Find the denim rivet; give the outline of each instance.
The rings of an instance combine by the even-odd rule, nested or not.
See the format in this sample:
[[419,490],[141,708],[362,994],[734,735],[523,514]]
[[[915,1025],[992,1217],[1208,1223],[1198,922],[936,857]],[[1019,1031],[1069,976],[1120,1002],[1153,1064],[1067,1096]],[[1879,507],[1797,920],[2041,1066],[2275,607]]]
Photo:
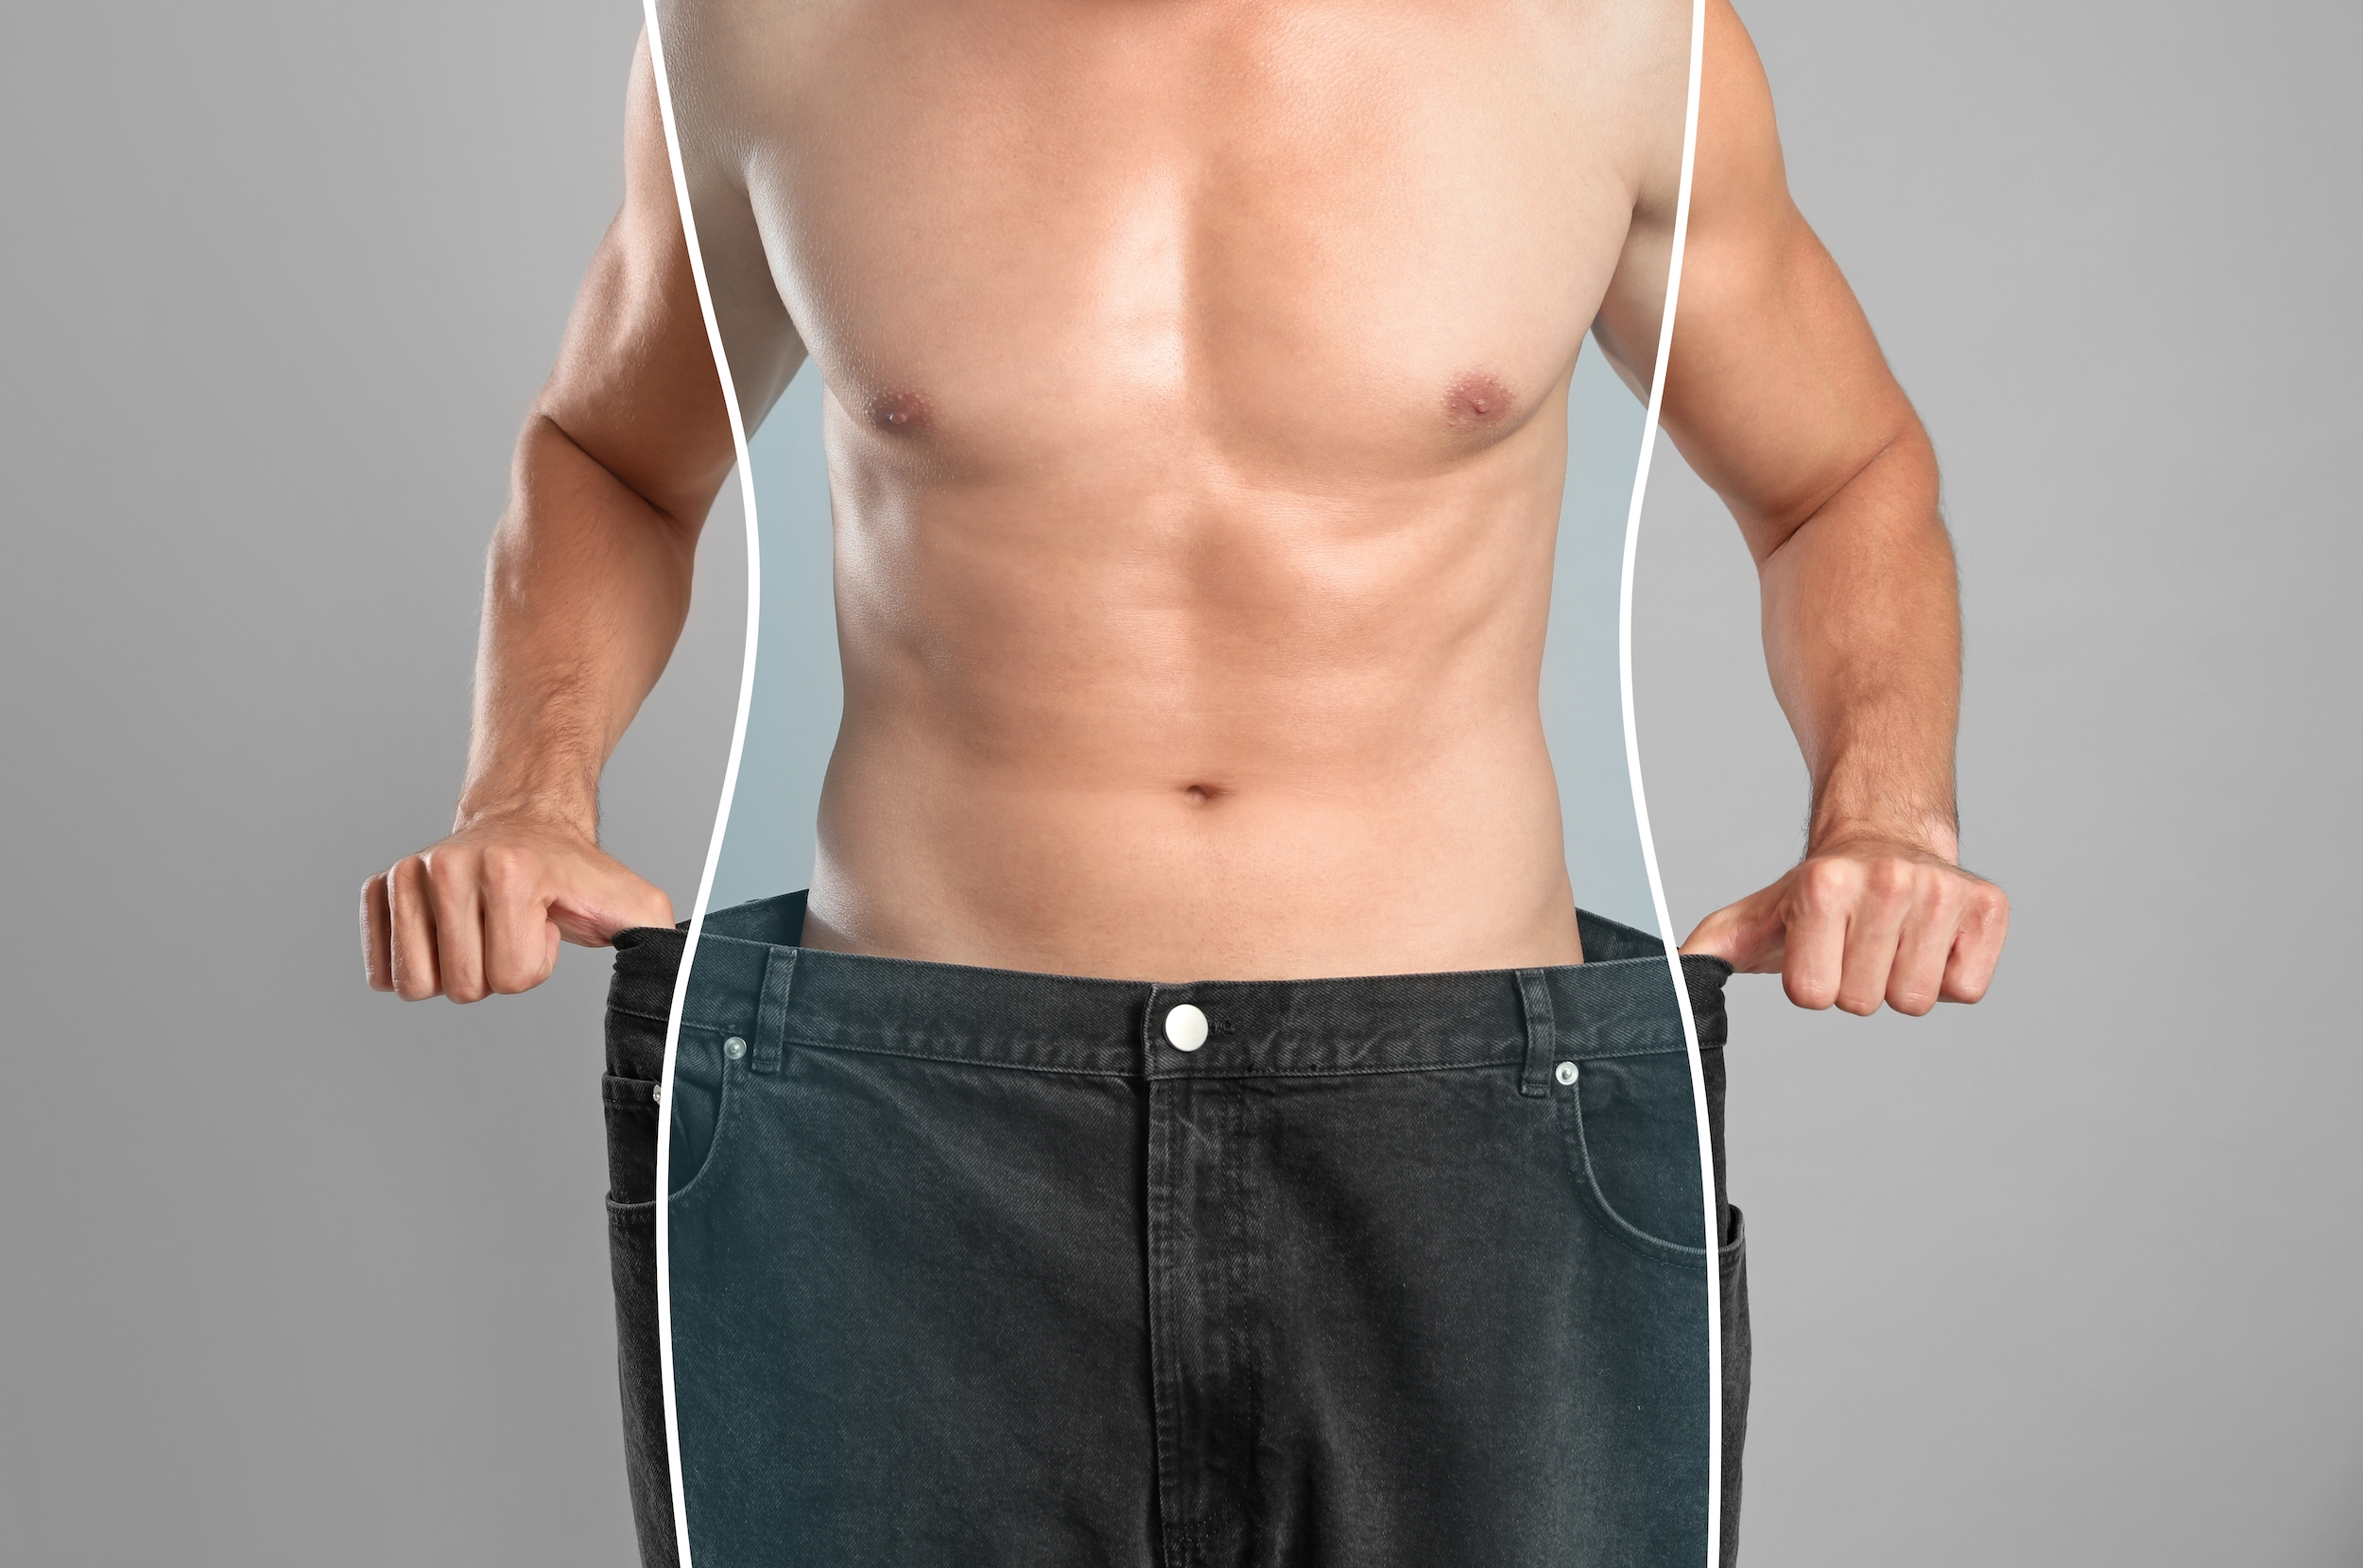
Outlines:
[[1577,1064],[1571,1060],[1562,1060],[1557,1064],[1554,1073],[1555,1080],[1563,1087],[1577,1083],[1578,1072]]
[[733,1035],[724,1041],[724,1053],[732,1060],[741,1060],[746,1054],[748,1047],[747,1042],[743,1038]]
[[1185,1003],[1171,1008],[1164,1021],[1164,1032],[1169,1042],[1176,1049],[1185,1052],[1195,1051],[1204,1043],[1209,1032],[1208,1021],[1203,1011],[1194,1005]]

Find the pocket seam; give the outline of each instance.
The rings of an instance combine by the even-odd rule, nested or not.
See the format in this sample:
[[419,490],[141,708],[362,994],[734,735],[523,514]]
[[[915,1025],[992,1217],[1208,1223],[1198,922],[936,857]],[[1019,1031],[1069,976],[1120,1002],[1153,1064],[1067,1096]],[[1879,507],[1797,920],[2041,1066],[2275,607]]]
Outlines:
[[[739,1098],[739,1081],[752,1059],[751,1048],[747,1055],[735,1060],[723,1053],[721,1084],[718,1090],[715,1127],[704,1159],[687,1181],[665,1196],[667,1201],[678,1205],[697,1192],[718,1163],[725,1145],[726,1136],[733,1125],[734,1109]],[[658,1184],[661,1195],[669,1172],[660,1168]],[[669,1123],[670,1110],[664,1111]],[[650,1199],[651,1210],[656,1199]]]
[[[657,1081],[611,1072],[601,1074],[602,1120],[609,1146],[611,1183],[614,1174],[615,1142],[619,1134],[612,1119],[619,1111],[628,1115],[645,1114],[652,1118],[662,1114],[661,1104],[651,1093],[658,1087]],[[606,1196],[612,1211],[643,1207],[654,1200],[623,1200],[616,1198],[612,1184]]]
[[1745,1238],[1735,1238],[1733,1243],[1714,1249],[1666,1240],[1641,1230],[1618,1213],[1599,1184],[1590,1154],[1578,1086],[1557,1091],[1551,1099],[1561,1136],[1561,1153],[1583,1198],[1607,1223],[1610,1234],[1629,1248],[1657,1262],[1704,1266],[1711,1254],[1727,1255]]
[[[658,1103],[653,1093],[659,1081],[611,1073],[602,1074],[603,1103],[610,1109],[656,1111]],[[617,1086],[629,1086],[639,1093],[634,1098],[621,1099],[607,1097],[607,1092]]]

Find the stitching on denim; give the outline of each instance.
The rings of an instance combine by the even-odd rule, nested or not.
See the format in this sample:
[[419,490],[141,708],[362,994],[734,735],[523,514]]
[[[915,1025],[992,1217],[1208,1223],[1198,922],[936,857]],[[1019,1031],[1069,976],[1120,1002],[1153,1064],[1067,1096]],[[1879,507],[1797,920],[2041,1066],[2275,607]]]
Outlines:
[[1072,1067],[944,1055],[883,1046],[818,1041],[789,1034],[786,1038],[787,1044],[806,1049],[856,1054],[878,1055],[906,1060],[935,1061],[991,1069],[1106,1078],[1130,1078],[1135,1076],[1130,1069],[1112,1071],[1098,1068]]
[[1658,1237],[1639,1229],[1615,1210],[1599,1184],[1591,1156],[1578,1089],[1572,1089],[1553,1100],[1555,1111],[1563,1103],[1572,1109],[1561,1114],[1573,1114],[1578,1151],[1581,1163],[1578,1183],[1587,1198],[1610,1223],[1610,1234],[1660,1262],[1677,1262],[1704,1265],[1711,1249],[1705,1247],[1694,1247]]
[[1262,1387],[1256,1339],[1250,1332],[1265,1300],[1251,1273],[1262,1260],[1262,1205],[1251,1196],[1252,1184],[1248,1180],[1243,1151],[1253,1142],[1250,1132],[1250,1096],[1243,1080],[1234,1080],[1233,1133],[1237,1146],[1230,1152],[1236,1182],[1235,1210],[1243,1218],[1243,1243],[1234,1261],[1233,1331],[1235,1362],[1246,1384],[1249,1440],[1246,1465],[1245,1507],[1241,1514],[1242,1556],[1253,1561],[1261,1527],[1258,1508],[1262,1495]]
[[[1629,1049],[1602,1050],[1562,1059],[1580,1062],[1682,1054],[1686,1052],[1686,1044],[1678,1042],[1667,1045],[1636,1047]],[[1702,1048],[1713,1049],[1721,1047],[1711,1046]]]
[[1184,1072],[1153,1073],[1149,1076],[1163,1079],[1222,1079],[1319,1077],[1397,1075],[1519,1065],[1521,1059],[1517,1054],[1408,1065],[1378,1066],[1216,1069],[1210,1065]]
[[1526,1097],[1544,1097],[1549,1094],[1549,1061],[1558,1054],[1559,1035],[1555,1008],[1547,979],[1540,971],[1519,971],[1518,987],[1524,1027],[1524,1047],[1520,1067],[1519,1093]]
[[[704,1159],[686,1183],[666,1195],[671,1202],[679,1203],[688,1198],[703,1185],[708,1175],[719,1163],[725,1145],[725,1133],[733,1124],[733,1111],[736,1101],[747,1092],[743,1085],[733,1094],[733,1076],[745,1070],[745,1059],[734,1064],[725,1052],[722,1059],[722,1079],[717,1094],[717,1105],[714,1131]],[[661,1170],[658,1174],[660,1190],[664,1187],[669,1172]]]
[[[669,1014],[646,1012],[635,1008],[611,1003],[606,1009],[609,1014],[618,1014],[655,1023],[669,1024]],[[684,1018],[684,1024],[703,1027],[719,1027],[719,1025],[702,1024],[696,1020]]]
[[[642,1079],[626,1075],[603,1074],[601,1087],[603,1103],[612,1108],[633,1109],[653,1109],[656,1103],[654,1093],[660,1086],[657,1080]],[[613,1097],[618,1091],[630,1095],[626,1098]]]
[[[1397,1065],[1275,1067],[1247,1067],[1147,1074],[1159,1077],[1338,1077],[1456,1070],[1517,1063],[1523,1060],[1522,1052],[1513,1050],[1491,1056]],[[1061,1066],[826,1040],[791,1033],[785,1037],[786,1043],[805,1048],[887,1056],[1003,1069],[1093,1077],[1132,1077],[1136,1069]],[[1579,1062],[1682,1053],[1685,1045],[1671,1044],[1594,1052],[1561,1059]],[[684,1018],[683,1027],[720,1032],[739,1026]],[[665,1020],[635,1012],[629,1015],[658,1023]],[[1702,1045],[1701,1049],[1722,1049],[1722,1045]]]
[[1203,1069],[1187,1072],[1152,1072],[1143,1075],[1133,1068],[1116,1070],[1050,1065],[901,1049],[886,1046],[820,1041],[791,1035],[790,1043],[808,1049],[886,1056],[993,1069],[1130,1079],[1145,1077],[1157,1081],[1228,1079],[1257,1077],[1335,1077],[1448,1071],[1515,1064],[1517,1056],[1502,1056],[1401,1066],[1275,1068]]
[[1187,1513],[1180,1452],[1185,1445],[1182,1378],[1166,1376],[1168,1357],[1179,1370],[1180,1351],[1167,1282],[1177,1273],[1172,1256],[1178,1206],[1172,1188],[1171,1117],[1158,1117],[1153,1098],[1148,1109],[1147,1235],[1149,1271],[1147,1311],[1151,1377],[1152,1420],[1162,1557],[1170,1568],[1186,1568],[1199,1531]]

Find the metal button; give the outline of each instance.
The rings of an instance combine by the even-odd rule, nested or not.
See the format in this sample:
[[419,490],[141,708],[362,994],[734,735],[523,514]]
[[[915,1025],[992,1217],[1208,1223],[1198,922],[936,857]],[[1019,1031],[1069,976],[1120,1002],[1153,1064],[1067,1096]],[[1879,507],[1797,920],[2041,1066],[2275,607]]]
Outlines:
[[747,1042],[743,1038],[733,1035],[725,1040],[723,1048],[726,1056],[733,1060],[740,1060],[745,1056],[748,1048]]
[[1164,1019],[1164,1031],[1167,1039],[1176,1049],[1186,1052],[1195,1051],[1204,1043],[1209,1032],[1208,1021],[1203,1011],[1195,1005],[1184,1003],[1172,1008]]
[[1578,1071],[1577,1064],[1571,1060],[1562,1060],[1557,1064],[1554,1074],[1557,1082],[1562,1086],[1574,1085],[1578,1080]]
[[650,1098],[657,1104],[661,1106],[664,1098],[664,1085],[660,1082],[650,1085]]

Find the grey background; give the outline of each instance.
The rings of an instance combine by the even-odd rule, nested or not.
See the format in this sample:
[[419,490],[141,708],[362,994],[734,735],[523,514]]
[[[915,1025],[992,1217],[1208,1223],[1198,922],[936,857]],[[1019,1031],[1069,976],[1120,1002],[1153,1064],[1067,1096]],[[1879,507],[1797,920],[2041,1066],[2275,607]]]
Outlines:
[[[43,7],[14,18],[6,166],[4,692],[0,860],[9,1081],[0,1114],[0,1559],[45,1564],[619,1563],[630,1560],[608,1321],[595,1032],[603,956],[575,951],[542,992],[469,1008],[403,1007],[360,987],[352,920],[358,880],[442,829],[461,758],[481,544],[504,492],[507,449],[612,201],[629,7]],[[2358,1062],[2342,978],[2357,779],[2345,610],[2358,552],[2345,467],[2360,341],[2351,275],[2363,18],[2352,4],[1931,7],[1765,0],[1747,9],[1779,95],[1794,181],[1937,435],[1969,586],[1971,685],[1962,752],[1968,858],[2014,895],[2013,943],[1992,998],[1924,1021],[1796,1013],[1768,980],[1736,986],[1732,1159],[1751,1224],[1759,1350],[1745,1540],[1756,1565],[2363,1563],[2363,1353],[2355,1343]],[[1796,850],[1803,784],[1760,669],[1749,565],[1710,496],[1664,461],[1644,534],[1637,652],[1649,797],[1677,925],[1774,876]],[[608,781],[610,842],[687,903],[736,690],[740,543],[728,504],[711,527],[696,624]]]

